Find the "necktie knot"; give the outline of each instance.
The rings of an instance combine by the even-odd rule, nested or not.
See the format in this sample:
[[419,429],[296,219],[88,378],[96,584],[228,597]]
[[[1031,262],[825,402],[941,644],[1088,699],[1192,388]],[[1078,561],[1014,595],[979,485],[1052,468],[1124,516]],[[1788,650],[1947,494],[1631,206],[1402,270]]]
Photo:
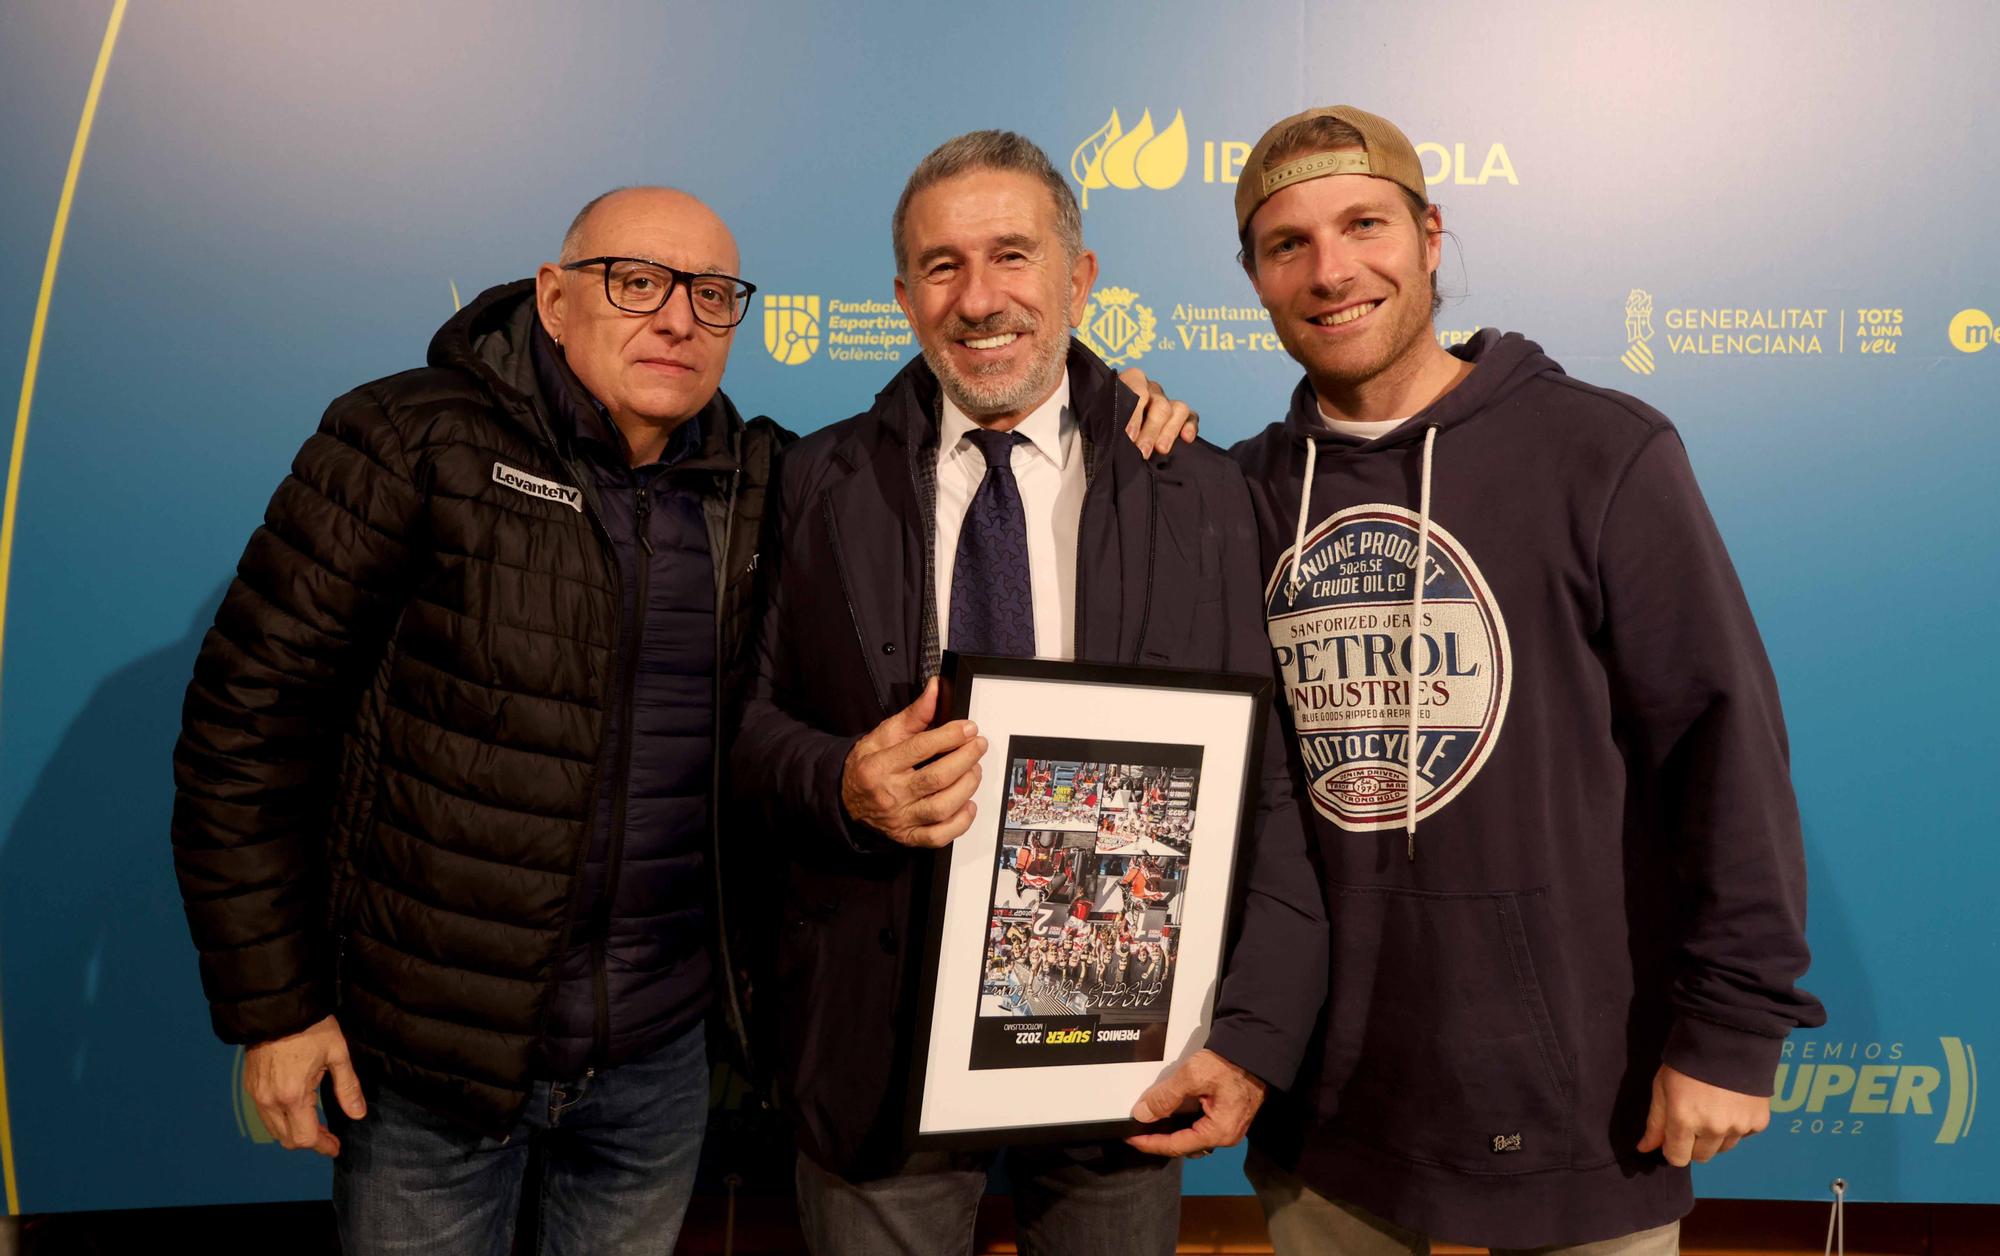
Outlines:
[[1017,431],[998,431],[976,428],[967,433],[967,437],[982,454],[989,470],[1011,470],[1011,453],[1015,445],[1023,442],[1027,439]]

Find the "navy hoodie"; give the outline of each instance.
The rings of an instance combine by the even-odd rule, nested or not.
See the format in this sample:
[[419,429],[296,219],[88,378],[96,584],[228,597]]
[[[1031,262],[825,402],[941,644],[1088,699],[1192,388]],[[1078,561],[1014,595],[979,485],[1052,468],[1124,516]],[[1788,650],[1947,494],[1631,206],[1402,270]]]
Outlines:
[[1304,380],[1286,419],[1232,450],[1251,482],[1267,571],[1266,612],[1289,718],[1290,750],[1314,831],[1332,921],[1329,1001],[1312,1061],[1288,1096],[1273,1096],[1252,1140],[1319,1191],[1440,1239],[1512,1247],[1583,1243],[1668,1224],[1693,1206],[1689,1172],[1637,1151],[1659,1065],[1735,1091],[1768,1096],[1785,1034],[1825,1020],[1818,1002],[1794,985],[1806,969],[1804,865],[1778,693],[1749,609],[1671,423],[1633,398],[1573,381],[1531,341],[1487,329],[1454,352],[1476,365],[1455,389],[1387,435],[1365,442],[1330,433]]

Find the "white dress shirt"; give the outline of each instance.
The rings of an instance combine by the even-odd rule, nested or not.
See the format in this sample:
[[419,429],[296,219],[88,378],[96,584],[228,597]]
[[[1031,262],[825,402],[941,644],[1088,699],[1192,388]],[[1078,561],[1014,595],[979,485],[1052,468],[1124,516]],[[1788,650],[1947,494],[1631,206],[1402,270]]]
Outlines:
[[[1037,658],[1074,659],[1076,565],[1080,516],[1086,488],[1078,425],[1069,408],[1070,388],[1066,373],[1054,394],[1012,429],[1028,439],[1013,448],[1011,464],[1024,509]],[[940,643],[949,648],[950,600],[955,559],[964,517],[987,471],[984,455],[965,436],[978,426],[946,396],[943,401],[937,468],[936,536],[934,576]]]

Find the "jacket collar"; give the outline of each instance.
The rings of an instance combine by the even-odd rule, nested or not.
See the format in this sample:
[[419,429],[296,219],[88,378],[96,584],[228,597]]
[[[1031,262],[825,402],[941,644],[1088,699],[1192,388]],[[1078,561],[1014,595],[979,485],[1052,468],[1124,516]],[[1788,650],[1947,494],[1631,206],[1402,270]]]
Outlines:
[[[534,280],[525,279],[487,289],[440,327],[430,343],[429,364],[466,371],[478,379],[500,404],[554,448],[566,462],[572,457],[580,407],[594,404],[542,329],[534,299]],[[700,422],[701,448],[675,466],[677,470],[728,473],[739,469],[738,451],[743,422],[733,402],[720,389],[693,421]],[[537,362],[541,356],[550,357],[554,375]],[[536,353],[537,337],[549,344],[544,354]]]
[[[1093,352],[1072,336],[1067,358],[1072,408],[1087,447],[1109,448],[1114,440],[1123,440],[1123,426],[1137,399],[1117,378],[1115,373]],[[936,443],[941,384],[921,354],[905,365],[878,394],[870,413],[881,423],[884,433],[906,445],[920,447]]]
[[[931,574],[928,529],[935,501],[922,499],[921,467],[935,445],[940,387],[920,357],[907,364],[879,393],[874,406],[828,454],[848,471],[826,486],[823,507],[835,540],[834,553],[867,669],[885,713],[907,702],[922,681],[927,660],[919,648]],[[1076,638],[1077,657],[1097,661],[1136,662],[1145,636],[1152,598],[1160,482],[1176,482],[1169,454],[1145,460],[1123,433],[1137,398],[1093,352],[1072,340],[1068,361],[1072,411],[1079,425],[1089,482],[1079,528]],[[879,646],[906,643],[894,657]]]

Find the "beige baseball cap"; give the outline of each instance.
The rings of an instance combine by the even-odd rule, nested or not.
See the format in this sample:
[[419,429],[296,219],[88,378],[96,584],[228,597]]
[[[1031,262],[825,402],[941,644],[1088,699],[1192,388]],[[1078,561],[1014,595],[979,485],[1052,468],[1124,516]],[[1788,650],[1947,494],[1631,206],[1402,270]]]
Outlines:
[[[1294,183],[1337,174],[1363,174],[1390,180],[1429,204],[1423,170],[1414,147],[1401,130],[1386,119],[1351,106],[1345,105],[1310,109],[1281,120],[1266,131],[1253,148],[1239,176],[1234,198],[1239,235],[1259,207],[1279,190]],[[1266,158],[1276,139],[1295,124],[1318,118],[1332,118],[1351,126],[1361,137],[1362,152],[1318,152],[1306,154],[1267,169]]]

